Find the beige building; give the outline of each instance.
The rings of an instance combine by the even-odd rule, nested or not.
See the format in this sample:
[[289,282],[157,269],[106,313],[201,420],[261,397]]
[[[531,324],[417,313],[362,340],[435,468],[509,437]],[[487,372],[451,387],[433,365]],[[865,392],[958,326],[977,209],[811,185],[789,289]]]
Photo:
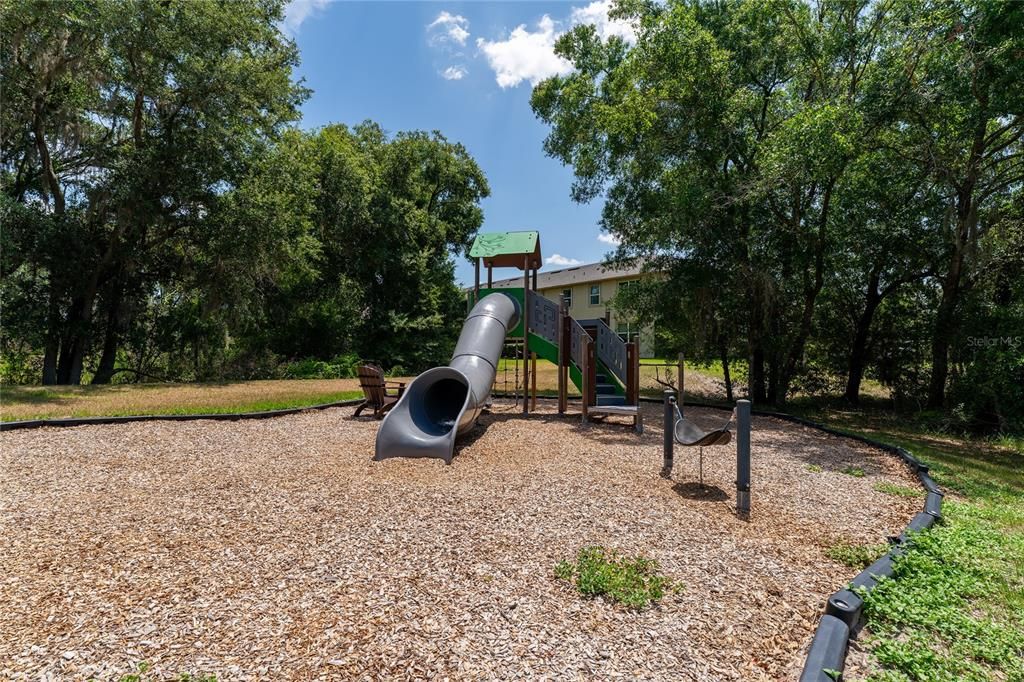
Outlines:
[[[627,313],[616,309],[615,298],[619,291],[650,275],[641,272],[641,266],[620,269],[610,268],[598,263],[545,272],[537,274],[537,289],[543,296],[555,302],[565,299],[571,315],[578,320],[602,319],[626,341],[639,339],[640,358],[653,357],[655,350],[653,325],[641,325]],[[493,281],[493,288],[506,288],[522,287],[523,281],[521,277]]]

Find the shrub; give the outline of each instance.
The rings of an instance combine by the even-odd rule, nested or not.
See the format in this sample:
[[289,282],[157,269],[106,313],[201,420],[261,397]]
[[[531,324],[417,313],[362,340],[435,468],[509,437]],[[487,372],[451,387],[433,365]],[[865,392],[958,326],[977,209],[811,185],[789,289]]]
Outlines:
[[337,356],[329,361],[324,361],[310,358],[290,363],[284,367],[283,376],[290,379],[331,379],[352,378],[357,375],[357,368],[362,362],[358,355],[350,353]]
[[580,549],[575,561],[563,560],[555,566],[555,576],[572,583],[580,594],[590,597],[603,596],[631,608],[640,609],[661,598],[670,582],[659,572],[657,563],[653,560],[638,556],[630,559],[599,546],[591,546]]

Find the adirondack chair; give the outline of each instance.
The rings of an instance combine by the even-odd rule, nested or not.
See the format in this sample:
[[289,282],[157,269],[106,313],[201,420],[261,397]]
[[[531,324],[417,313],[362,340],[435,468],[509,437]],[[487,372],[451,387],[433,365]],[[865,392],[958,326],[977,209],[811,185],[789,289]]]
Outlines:
[[383,370],[379,366],[372,364],[365,364],[358,367],[358,376],[365,398],[363,402],[357,407],[353,416],[359,416],[364,409],[371,407],[375,418],[380,419],[395,405],[404,392],[405,382],[386,381]]

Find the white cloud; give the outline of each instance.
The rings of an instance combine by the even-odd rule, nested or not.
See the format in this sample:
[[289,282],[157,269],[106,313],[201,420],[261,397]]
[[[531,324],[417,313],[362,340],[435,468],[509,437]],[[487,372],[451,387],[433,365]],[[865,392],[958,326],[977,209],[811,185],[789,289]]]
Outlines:
[[517,26],[505,41],[488,41],[482,38],[477,39],[477,45],[484,54],[490,66],[495,71],[497,84],[502,88],[514,87],[526,80],[533,86],[550,76],[567,74],[572,70],[571,63],[554,54],[553,50],[555,41],[560,34],[555,31],[555,23],[548,15],[544,15],[538,23],[536,31],[528,31],[525,24]]
[[600,232],[597,238],[599,242],[613,246],[617,246],[621,244],[621,239],[611,234],[604,232]]
[[553,53],[555,41],[567,30],[579,24],[593,24],[602,38],[617,36],[631,43],[636,41],[635,29],[627,22],[609,19],[608,12],[611,6],[611,0],[595,0],[584,7],[573,7],[567,20],[556,21],[546,14],[540,19],[534,31],[528,30],[525,24],[518,25],[505,40],[490,41],[479,37],[476,43],[495,73],[497,84],[502,88],[515,87],[527,80],[532,87],[548,77],[568,74],[572,69],[571,63]]
[[591,24],[596,26],[598,35],[603,39],[607,39],[612,36],[616,36],[631,44],[636,42],[636,33],[634,27],[627,22],[618,19],[612,20],[608,16],[612,4],[611,0],[597,0],[582,8],[573,8],[570,17],[571,25]]
[[565,257],[557,253],[555,253],[544,260],[546,265],[562,266],[564,267],[581,265],[582,261],[575,259]]
[[441,76],[447,80],[460,80],[467,75],[468,72],[466,68],[462,66],[449,66],[440,73]]
[[461,15],[455,15],[443,10],[432,23],[427,26],[427,31],[431,34],[430,43],[437,44],[451,41],[463,47],[469,35],[469,21]]
[[297,34],[302,23],[326,7],[330,0],[291,0],[285,10],[285,16],[283,22],[283,29],[285,33],[293,37]]

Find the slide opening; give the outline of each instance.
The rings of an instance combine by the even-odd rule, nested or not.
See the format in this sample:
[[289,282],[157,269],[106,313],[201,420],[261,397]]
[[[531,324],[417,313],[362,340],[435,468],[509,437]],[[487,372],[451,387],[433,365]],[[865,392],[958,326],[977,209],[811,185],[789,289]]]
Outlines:
[[469,388],[464,382],[454,378],[442,378],[428,386],[423,394],[423,398],[413,416],[418,428],[432,436],[441,436],[446,434],[456,427],[461,412],[466,401]]

